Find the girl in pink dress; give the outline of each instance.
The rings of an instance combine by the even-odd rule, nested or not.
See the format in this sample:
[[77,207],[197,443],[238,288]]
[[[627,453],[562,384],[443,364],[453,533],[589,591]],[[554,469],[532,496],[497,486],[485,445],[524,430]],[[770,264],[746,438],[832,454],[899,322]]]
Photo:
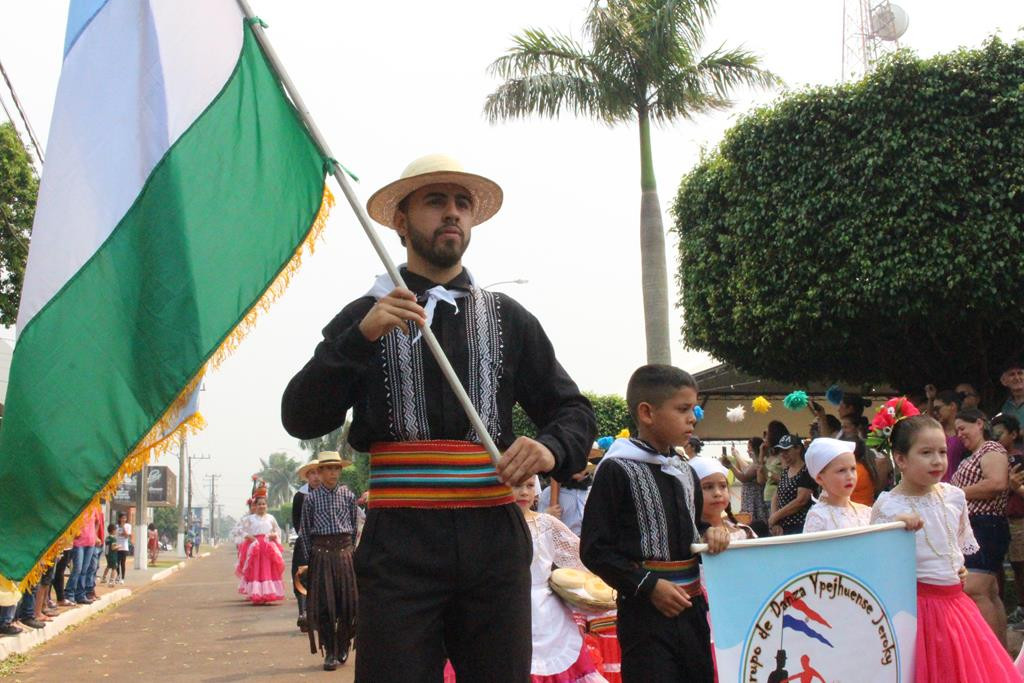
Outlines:
[[266,489],[258,489],[254,501],[255,513],[249,517],[245,529],[245,540],[249,541],[245,551],[242,592],[247,596],[253,604],[266,604],[284,599],[284,588],[282,578],[284,567],[282,548],[280,542],[281,531],[275,518],[267,512]]
[[920,517],[924,527],[915,533],[918,583],[918,624],[915,659],[915,683],[1021,683],[1022,678],[972,600],[963,591],[963,581],[966,576],[964,554],[976,553],[978,546],[969,522],[965,495],[961,489],[941,482],[947,467],[945,434],[940,424],[931,417],[918,415],[897,421],[891,431],[892,452],[902,475],[901,483],[890,492],[881,493],[873,506],[872,521],[876,523],[894,521],[909,513]]

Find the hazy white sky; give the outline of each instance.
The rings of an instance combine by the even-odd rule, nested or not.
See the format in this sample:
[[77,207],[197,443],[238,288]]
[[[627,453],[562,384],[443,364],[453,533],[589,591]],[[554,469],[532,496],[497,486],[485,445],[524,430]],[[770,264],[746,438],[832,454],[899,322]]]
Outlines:
[[[503,211],[476,231],[465,262],[481,284],[523,278],[528,284],[499,286],[535,313],[544,324],[564,365],[584,390],[622,393],[630,372],[645,361],[639,273],[639,139],[634,126],[611,128],[583,119],[531,120],[490,126],[481,115],[483,100],[497,85],[485,67],[508,48],[511,35],[526,27],[563,30],[578,36],[586,0],[520,0],[514,3],[473,0],[362,2],[251,0],[256,12],[270,24],[269,35],[338,158],[362,178],[355,191],[363,198],[396,177],[412,158],[437,151],[459,156],[468,169],[488,175],[504,186]],[[308,259],[286,294],[235,354],[207,380],[200,407],[210,426],[190,442],[193,452],[210,454],[211,460],[195,463],[196,487],[204,474],[221,474],[218,497],[236,517],[260,458],[279,449],[303,458],[296,441],[280,427],[279,402],[283,387],[311,354],[325,323],[348,301],[364,293],[383,270],[347,206],[340,200],[314,258]],[[843,0],[722,0],[705,46],[745,45],[792,88],[839,81],[843,34]],[[45,0],[33,3],[0,3],[0,55],[44,148],[61,62],[67,3]],[[910,27],[902,42],[924,56],[977,44],[996,31],[1013,38],[1024,23],[1024,5],[1003,0],[899,0],[910,16]],[[655,165],[663,207],[668,208],[681,178],[695,164],[702,148],[712,148],[739,114],[780,95],[776,92],[738,93],[735,109],[656,130],[653,136]],[[679,311],[674,312],[674,363],[694,372],[715,363],[707,355],[682,348]],[[381,227],[396,262],[404,258],[398,240]],[[669,235],[670,274],[678,268],[673,238]],[[176,458],[167,455],[162,462],[176,467]],[[196,490],[197,505],[207,497]],[[6,88],[0,95],[10,107]]]

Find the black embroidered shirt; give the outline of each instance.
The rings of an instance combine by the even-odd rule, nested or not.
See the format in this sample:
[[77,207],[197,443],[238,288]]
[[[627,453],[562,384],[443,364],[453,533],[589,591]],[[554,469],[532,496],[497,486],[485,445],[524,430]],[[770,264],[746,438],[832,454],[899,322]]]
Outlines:
[[[690,544],[701,540],[694,537],[694,521],[701,532],[708,526],[699,519],[691,520],[683,487],[677,478],[667,474],[657,465],[623,459],[610,459],[599,467],[585,507],[581,533],[581,558],[585,566],[617,590],[624,600],[637,595],[648,596],[657,580],[639,565],[648,560],[677,561],[691,558]],[[703,503],[699,479],[693,471],[693,509],[699,518]],[[652,452],[658,452],[644,444]]]
[[[355,409],[348,443],[364,453],[373,442],[442,439],[480,441],[424,342],[396,329],[377,342],[367,341],[357,326],[376,301],[367,295],[350,303],[328,324],[310,362],[290,381],[282,399],[282,419],[286,431],[299,438],[316,438],[341,426],[347,409]],[[458,311],[446,302],[438,303],[431,327],[499,449],[506,449],[515,439],[512,423],[513,406],[518,401],[538,428],[537,439],[551,451],[557,461],[552,475],[562,480],[583,469],[597,429],[591,405],[555,358],[554,349],[537,319],[508,295],[473,287],[465,270],[444,287],[466,294],[457,300]],[[404,269],[402,274],[409,288],[420,297],[437,284]]]

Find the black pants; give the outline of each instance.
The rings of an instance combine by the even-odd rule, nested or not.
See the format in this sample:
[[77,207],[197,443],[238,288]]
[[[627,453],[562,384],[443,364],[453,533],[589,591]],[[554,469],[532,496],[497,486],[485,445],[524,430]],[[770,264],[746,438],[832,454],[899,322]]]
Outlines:
[[622,679],[624,683],[713,683],[714,671],[710,647],[710,630],[707,617],[707,604],[703,597],[693,598],[693,605],[674,618],[665,617],[643,596],[620,601],[617,629],[622,655]]
[[65,574],[71,558],[71,552],[69,548],[61,554],[55,566],[54,572],[53,585],[56,595],[58,601],[63,601],[65,598]]
[[117,553],[118,558],[118,562],[119,576],[122,581],[125,579],[126,571],[126,561],[130,551],[124,550],[118,550]]
[[459,683],[522,683],[529,680],[531,650],[530,564],[532,557],[532,540],[521,511],[513,504],[496,507],[468,509],[371,509],[354,557],[361,603],[357,623],[356,681],[362,683],[435,683],[442,680],[445,658],[450,658]]

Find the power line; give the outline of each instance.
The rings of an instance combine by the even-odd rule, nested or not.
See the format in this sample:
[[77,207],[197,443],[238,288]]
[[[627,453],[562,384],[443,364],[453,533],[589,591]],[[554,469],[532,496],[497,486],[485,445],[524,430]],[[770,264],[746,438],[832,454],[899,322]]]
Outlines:
[[[12,96],[15,106],[19,113],[33,147],[41,169],[44,163],[43,154],[37,139],[21,104],[19,100],[9,77],[1,62],[0,63],[0,71],[5,81]],[[8,119],[10,117],[8,112]]]

